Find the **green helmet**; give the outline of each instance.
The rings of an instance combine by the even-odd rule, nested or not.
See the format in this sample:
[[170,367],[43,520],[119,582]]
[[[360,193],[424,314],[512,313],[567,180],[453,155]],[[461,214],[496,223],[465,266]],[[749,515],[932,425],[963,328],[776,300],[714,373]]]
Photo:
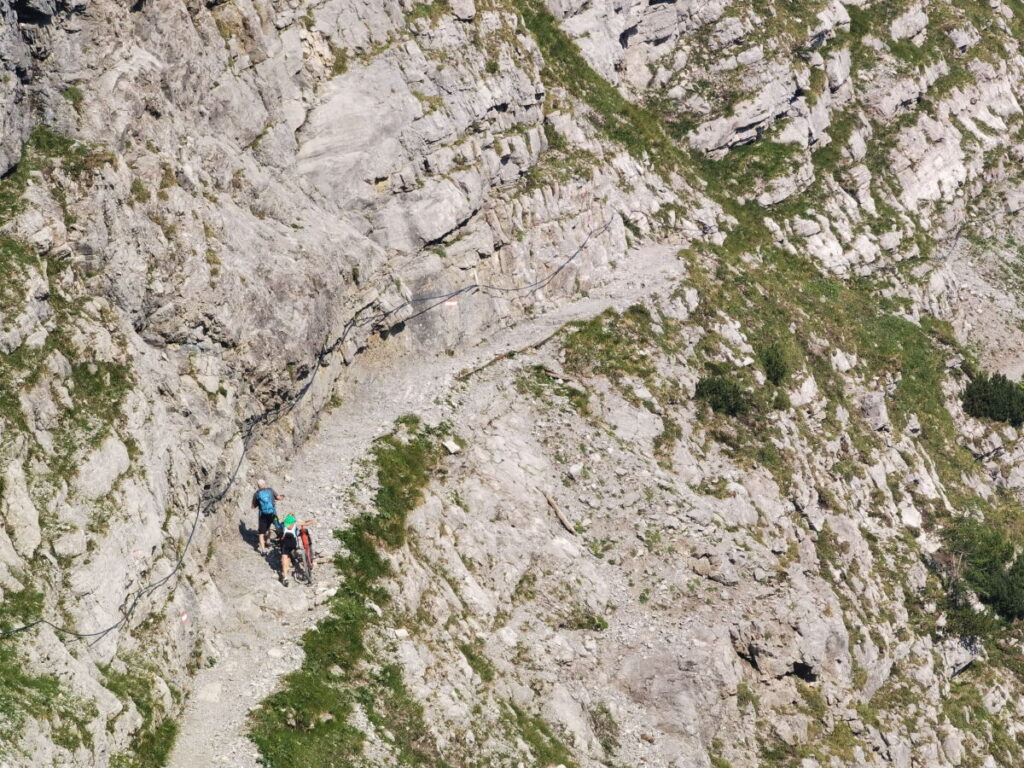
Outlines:
[[296,524],[296,518],[292,515],[287,515],[282,522],[282,526],[288,527]]

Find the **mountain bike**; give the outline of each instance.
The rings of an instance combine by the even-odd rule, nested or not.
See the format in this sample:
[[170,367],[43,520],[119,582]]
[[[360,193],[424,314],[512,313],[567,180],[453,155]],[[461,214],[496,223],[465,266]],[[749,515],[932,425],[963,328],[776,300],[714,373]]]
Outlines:
[[315,554],[311,534],[307,528],[303,527],[300,532],[298,545],[294,551],[292,558],[292,570],[297,581],[312,585],[314,581],[314,560]]

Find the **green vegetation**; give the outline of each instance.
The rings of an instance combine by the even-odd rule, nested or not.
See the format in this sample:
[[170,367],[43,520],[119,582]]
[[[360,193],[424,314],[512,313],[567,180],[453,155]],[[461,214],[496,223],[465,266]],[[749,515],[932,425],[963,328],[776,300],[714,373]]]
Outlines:
[[29,247],[23,243],[6,235],[0,235],[0,271],[5,277],[0,283],[0,312],[4,317],[13,319],[21,310],[25,301],[23,282],[31,270],[39,267],[39,260]]
[[138,178],[134,178],[130,186],[130,194],[133,201],[141,203],[149,202],[151,196],[149,191],[144,182]]
[[[681,351],[677,325],[667,318],[662,318],[656,323],[649,310],[641,305],[634,305],[621,314],[613,310],[608,310],[592,320],[570,323],[564,343],[566,369],[575,373],[604,376],[614,383],[625,385],[630,378],[643,382],[658,399],[667,401],[678,397],[678,385],[674,382],[663,381],[658,377],[653,357],[637,353],[645,349],[657,350],[669,356],[677,355]],[[636,405],[640,400],[629,387],[622,386],[624,396]]]
[[516,0],[515,5],[541,50],[545,64],[542,74],[545,82],[562,87],[593,110],[594,123],[605,138],[622,146],[637,159],[650,161],[659,172],[680,171],[688,166],[688,157],[677,146],[658,115],[625,99],[618,90],[590,68],[576,45],[562,29],[541,0]]
[[[17,655],[13,638],[0,639],[0,719],[4,724],[0,737],[0,756],[12,744],[28,718],[37,718],[51,723],[55,743],[71,751],[84,744],[91,744],[91,737],[86,728],[89,720],[97,715],[94,705],[84,703],[67,694],[59,679],[49,676],[32,674],[26,668],[25,662]],[[28,611],[14,616],[23,621],[38,617],[42,595],[34,590],[23,590],[32,594],[17,593],[15,597],[8,596],[4,603],[5,617],[1,625],[6,628],[12,626],[6,614],[8,604],[13,603],[13,611]],[[18,605],[25,601],[28,605]]]
[[[250,733],[268,768],[297,768],[312,765],[360,765],[364,734],[348,722],[355,707],[359,706],[379,733],[384,733],[399,765],[447,767],[429,735],[421,707],[406,689],[399,666],[377,660],[367,635],[375,625],[393,619],[388,613],[389,594],[380,582],[392,573],[385,552],[402,546],[406,542],[405,523],[407,515],[422,501],[423,490],[440,458],[439,438],[451,434],[446,427],[428,428],[412,415],[397,420],[396,431],[374,445],[378,487],[374,500],[374,511],[360,514],[347,529],[335,533],[345,547],[335,562],[345,581],[330,603],[330,615],[303,637],[304,666],[284,678],[281,690],[269,697],[251,714]],[[528,746],[541,765],[547,765],[549,756],[572,767],[568,751],[542,720],[510,705],[503,722]],[[495,671],[479,643],[464,643],[458,648],[484,683],[494,679]]]
[[804,149],[797,144],[776,142],[768,138],[764,138],[757,141],[731,149],[722,159],[717,161],[708,159],[701,160],[702,177],[715,183],[720,186],[727,187],[743,194],[748,194],[763,181],[791,174],[797,170],[804,155]]
[[552,405],[556,402],[551,396],[563,399],[567,405],[582,415],[589,414],[589,395],[587,391],[579,386],[554,376],[544,366],[535,365],[525,371],[517,378],[516,385],[518,393],[531,395],[548,405]]
[[493,665],[488,658],[484,655],[482,642],[477,641],[473,643],[462,643],[459,647],[473,671],[480,677],[483,682],[491,682],[495,676],[495,670]]
[[99,170],[102,166],[115,163],[116,159],[111,153],[93,145],[65,136],[44,125],[39,125],[33,131],[27,144],[27,159],[32,169],[48,172],[62,171],[76,181],[83,180],[86,174]]
[[741,680],[737,685],[737,704],[740,710],[752,706],[756,712],[760,706],[760,700],[758,696],[750,687],[746,682]]
[[1011,382],[1007,377],[1001,374],[989,375],[981,373],[974,377],[965,389],[963,396],[963,406],[966,413],[977,418],[985,418],[1008,423],[1018,428],[1024,421],[1024,388],[1018,383]]
[[61,170],[76,181],[84,181],[85,175],[115,161],[113,155],[97,147],[64,136],[45,125],[38,125],[32,132],[22,151],[20,162],[0,182],[0,222],[5,222],[22,211],[24,204],[23,196],[33,171],[48,176]]
[[166,763],[178,732],[177,723],[165,713],[154,697],[153,674],[145,672],[145,665],[134,663],[124,672],[117,672],[110,668],[103,669],[103,685],[121,700],[133,702],[143,722],[133,738],[132,744],[126,752],[113,757],[111,764],[112,768],[162,768]]
[[337,77],[347,72],[348,68],[348,53],[346,49],[332,45],[330,48],[333,58],[331,68],[332,77]]
[[997,713],[991,712],[982,697],[982,691],[991,684],[991,680],[979,679],[979,674],[969,670],[951,682],[949,695],[943,699],[943,712],[953,726],[975,736],[995,759],[998,765],[1019,765],[1024,757],[1023,742],[1010,732]]
[[550,122],[545,122],[544,127],[548,148],[541,154],[537,163],[527,171],[522,181],[523,192],[528,193],[549,184],[574,179],[588,180],[592,177],[598,159],[590,152],[570,145]]
[[407,25],[412,23],[420,19],[427,19],[432,25],[438,21],[451,11],[450,4],[445,0],[434,0],[430,3],[422,2],[415,2],[411,10],[406,15],[405,19]]
[[76,86],[69,86],[62,92],[62,96],[72,105],[76,112],[80,112],[85,97],[83,91]]
[[[27,586],[16,592],[9,591],[4,594],[3,607],[3,614],[0,618],[0,629],[9,630],[15,626],[30,623],[37,620],[41,617],[44,604],[44,594],[31,586]],[[2,482],[0,482],[0,492],[2,492]]]
[[785,347],[777,341],[761,350],[759,357],[767,379],[776,386],[780,386],[790,377],[791,367]]
[[[61,381],[71,402],[63,402],[48,428],[52,441],[47,447],[29,440],[27,465],[29,490],[34,495],[52,493],[75,474],[81,451],[97,446],[120,423],[122,402],[133,384],[128,366],[93,360],[93,350],[83,347],[85,340],[74,335],[83,315],[89,313],[90,322],[114,326],[113,318],[94,305],[87,309],[88,297],[71,298],[65,280],[83,268],[38,257],[30,246],[7,235],[0,235],[0,268],[5,278],[0,289],[0,310],[7,331],[24,307],[26,281],[34,275],[44,277],[50,286],[46,298],[50,312],[46,334],[40,344],[20,346],[9,354],[0,355],[0,375],[5,385],[0,388],[0,449],[28,431],[19,394],[45,382],[51,374],[45,362],[57,352],[70,364],[70,374]],[[115,162],[114,156],[92,145],[71,139],[42,124],[31,132],[16,167],[0,181],[0,224],[23,212],[28,184],[48,184],[68,226],[75,222],[68,200],[69,190],[86,188],[104,166]],[[0,641],[0,715],[6,734],[0,741],[13,740],[28,716],[49,720],[54,743],[72,751],[90,742],[87,724],[98,715],[94,705],[71,698],[55,679],[32,675],[18,666],[13,640]],[[17,577],[27,586],[19,592],[5,591],[0,626],[10,627],[40,618],[44,608],[43,594],[33,585],[33,575],[25,572]],[[143,768],[160,764],[173,737],[174,723],[166,723],[138,743],[140,758],[120,765]],[[69,88],[63,95],[77,108],[81,105],[82,91]],[[121,338],[112,330],[113,341],[120,344]]]
[[619,746],[620,727],[606,703],[602,703],[590,708],[587,712],[593,732],[605,753],[612,754]]
[[[590,320],[568,324],[563,346],[566,369],[580,375],[601,375],[610,380],[628,402],[660,414],[663,430],[654,440],[655,456],[664,467],[670,464],[674,446],[682,436],[682,430],[678,422],[664,410],[666,405],[682,401],[682,390],[677,381],[659,376],[654,362],[658,357],[675,358],[683,352],[678,322],[666,317],[655,318],[645,306],[633,305],[621,314],[611,309]],[[581,413],[587,413],[586,393],[573,396],[568,393],[573,406]],[[567,383],[563,389],[573,389]]]
[[405,518],[422,500],[422,492],[440,455],[436,443],[437,431],[423,427],[415,417],[404,417],[398,424],[400,431],[381,439],[372,450],[377,466],[378,490],[375,497],[375,512],[359,515],[346,530],[336,533],[347,550],[335,562],[345,581],[331,602],[330,615],[304,636],[305,661],[301,668],[285,677],[281,690],[267,699],[251,716],[251,734],[267,765],[276,768],[336,764],[354,759],[362,752],[363,734],[348,723],[354,704],[361,703],[371,721],[380,720],[399,740],[396,745],[407,765],[428,764],[434,747],[423,743],[422,713],[408,695],[397,668],[387,667],[374,674],[361,664],[368,655],[364,635],[381,617],[369,605],[387,606],[388,594],[378,583],[390,573],[390,566],[377,547],[396,548],[405,542]]
[[1020,537],[1012,537],[1002,525],[980,521],[970,518],[962,518],[947,530],[950,548],[963,559],[964,577],[982,601],[989,605],[1001,616],[1008,621],[1024,618],[1024,560],[1018,556]]
[[[41,262],[26,244],[6,236],[0,236],[0,268],[6,277],[0,291],[0,313],[11,318],[16,317],[24,300],[23,284],[31,272],[45,268],[51,287],[49,298],[55,328],[40,347],[23,346],[8,355],[0,356],[0,375],[8,385],[0,389],[0,420],[22,432],[27,428],[17,393],[36,384],[44,373],[43,361],[56,350],[73,362],[68,388],[73,405],[61,412],[54,434],[53,454],[45,458],[50,472],[65,478],[73,472],[77,452],[84,448],[97,446],[118,422],[122,402],[133,382],[127,367],[107,362],[88,362],[68,334],[81,310],[83,300],[71,300],[53,283],[57,264]],[[107,153],[60,135],[45,126],[39,126],[32,132],[16,169],[0,182],[0,217],[11,217],[20,212],[24,203],[23,196],[30,174],[40,174],[44,179],[63,173],[77,181],[85,181],[88,174],[113,160]]]
[[695,390],[695,398],[706,402],[715,412],[730,416],[738,416],[744,414],[751,408],[747,395],[736,381],[723,375],[715,375],[700,379],[697,383]]
[[595,613],[585,606],[576,604],[562,620],[559,625],[561,628],[574,630],[593,631],[605,631],[608,627],[607,620]]
[[517,733],[529,747],[534,759],[534,766],[552,766],[561,764],[569,768],[576,768],[577,764],[572,758],[568,749],[541,718],[528,714],[514,704],[509,703],[508,707],[511,713]]

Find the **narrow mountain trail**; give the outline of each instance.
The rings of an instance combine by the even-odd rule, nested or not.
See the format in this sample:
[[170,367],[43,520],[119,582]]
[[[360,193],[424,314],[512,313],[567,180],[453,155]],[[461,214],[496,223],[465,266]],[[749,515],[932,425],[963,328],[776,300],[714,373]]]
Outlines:
[[247,737],[247,713],[276,688],[280,677],[302,664],[301,635],[323,616],[338,579],[331,564],[338,543],[331,533],[361,510],[346,508],[345,491],[358,478],[359,466],[375,440],[390,431],[397,417],[413,412],[432,422],[439,413],[441,403],[460,372],[480,366],[499,355],[540,342],[570,321],[592,317],[609,307],[624,308],[646,296],[675,289],[685,271],[671,246],[651,246],[632,252],[604,285],[579,299],[499,331],[475,347],[457,351],[455,355],[420,358],[392,353],[385,342],[361,356],[349,371],[341,404],[322,414],[318,428],[289,462],[265,478],[284,498],[278,509],[302,519],[319,517],[312,530],[321,555],[315,586],[293,583],[286,589],[277,579],[277,558],[265,559],[255,551],[255,513],[246,506],[232,515],[236,524],[226,527],[210,561],[211,575],[220,592],[219,600],[207,600],[202,624],[219,632],[212,642],[217,651],[210,665],[198,672],[169,764],[170,768],[208,768],[211,764],[255,768],[260,765],[257,749]]

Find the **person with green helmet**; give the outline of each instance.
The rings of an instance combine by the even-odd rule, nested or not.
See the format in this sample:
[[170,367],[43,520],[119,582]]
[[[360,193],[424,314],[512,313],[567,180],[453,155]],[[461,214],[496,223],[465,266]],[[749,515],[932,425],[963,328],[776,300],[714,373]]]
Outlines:
[[299,544],[299,533],[301,529],[316,522],[317,518],[313,518],[307,521],[300,522],[292,515],[287,515],[281,523],[281,582],[286,588],[289,584],[289,576],[292,565],[292,558]]

